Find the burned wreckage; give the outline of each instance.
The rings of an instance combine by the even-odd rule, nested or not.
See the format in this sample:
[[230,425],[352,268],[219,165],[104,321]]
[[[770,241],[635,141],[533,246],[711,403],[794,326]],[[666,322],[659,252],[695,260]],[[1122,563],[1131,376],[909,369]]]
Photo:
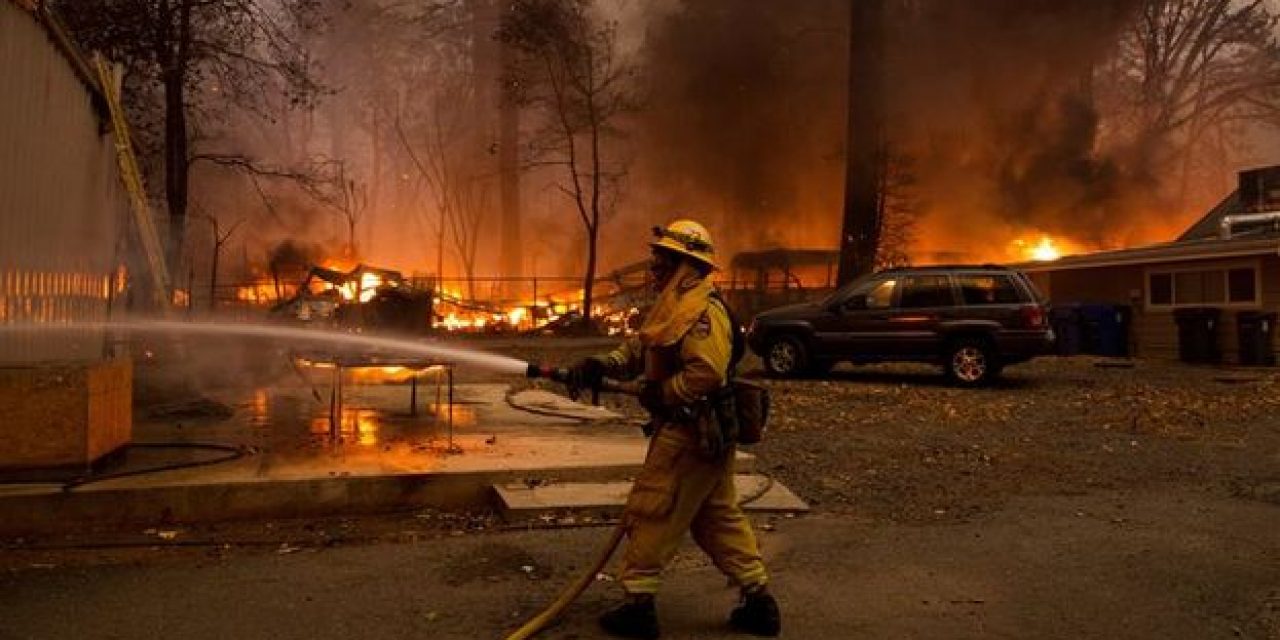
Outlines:
[[276,305],[271,311],[274,316],[292,321],[323,324],[343,328],[365,328],[404,333],[424,333],[432,328],[433,296],[429,290],[419,288],[397,271],[359,264],[348,272],[312,265],[299,285],[294,296]]

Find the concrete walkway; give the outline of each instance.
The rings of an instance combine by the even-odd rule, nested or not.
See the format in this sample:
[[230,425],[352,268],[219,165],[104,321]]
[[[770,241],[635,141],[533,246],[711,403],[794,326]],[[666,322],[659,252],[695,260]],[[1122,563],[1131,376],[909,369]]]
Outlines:
[[[638,426],[605,409],[577,404],[545,391],[527,390],[508,398],[507,384],[469,384],[456,387],[450,429],[448,404],[436,405],[434,388],[419,388],[419,409],[411,414],[407,385],[349,386],[338,430],[331,429],[328,404],[303,385],[258,389],[245,398],[220,399],[236,409],[228,420],[215,420],[198,416],[141,422],[135,429],[135,442],[183,445],[214,443],[245,448],[244,456],[207,465],[95,481],[67,491],[60,485],[0,485],[0,534],[52,531],[68,528],[264,517],[289,517],[387,511],[427,506],[450,509],[483,507],[493,504],[492,485],[578,481],[620,481],[635,476],[648,446]],[[107,473],[114,474],[227,457],[225,452],[194,448],[131,448],[124,465]],[[750,471],[752,458],[740,453],[740,470]]]

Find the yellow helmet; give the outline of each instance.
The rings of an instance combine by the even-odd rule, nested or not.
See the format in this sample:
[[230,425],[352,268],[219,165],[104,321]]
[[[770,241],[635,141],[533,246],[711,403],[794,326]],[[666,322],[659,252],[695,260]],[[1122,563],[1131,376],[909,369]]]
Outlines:
[[686,256],[703,263],[713,269],[718,269],[714,256],[714,247],[709,233],[705,227],[699,223],[688,219],[680,219],[669,223],[666,227],[654,226],[653,233],[656,239],[649,244],[653,248],[662,248]]

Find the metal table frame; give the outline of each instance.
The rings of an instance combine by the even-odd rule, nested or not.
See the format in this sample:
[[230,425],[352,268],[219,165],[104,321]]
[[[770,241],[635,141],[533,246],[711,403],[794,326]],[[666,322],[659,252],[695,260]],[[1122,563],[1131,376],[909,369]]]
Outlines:
[[[447,453],[457,453],[462,450],[454,444],[453,431],[453,417],[455,392],[454,377],[454,363],[432,360],[361,356],[306,355],[294,353],[290,356],[296,362],[300,360],[312,366],[319,365],[333,368],[329,402],[329,437],[336,442],[340,434],[344,392],[345,386],[343,372],[349,369],[400,367],[413,371],[410,381],[410,400],[409,415],[418,416],[418,382],[425,372],[438,372],[436,376],[436,407],[446,407],[447,441]],[[442,395],[447,390],[447,405],[441,405]],[[447,384],[442,385],[442,376]]]

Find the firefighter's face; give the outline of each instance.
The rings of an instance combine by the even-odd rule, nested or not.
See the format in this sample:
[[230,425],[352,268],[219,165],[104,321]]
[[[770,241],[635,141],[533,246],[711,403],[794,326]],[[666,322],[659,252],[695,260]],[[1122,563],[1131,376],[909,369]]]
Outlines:
[[681,259],[675,254],[659,249],[653,249],[649,268],[655,290],[660,291],[665,288],[675,274]]

